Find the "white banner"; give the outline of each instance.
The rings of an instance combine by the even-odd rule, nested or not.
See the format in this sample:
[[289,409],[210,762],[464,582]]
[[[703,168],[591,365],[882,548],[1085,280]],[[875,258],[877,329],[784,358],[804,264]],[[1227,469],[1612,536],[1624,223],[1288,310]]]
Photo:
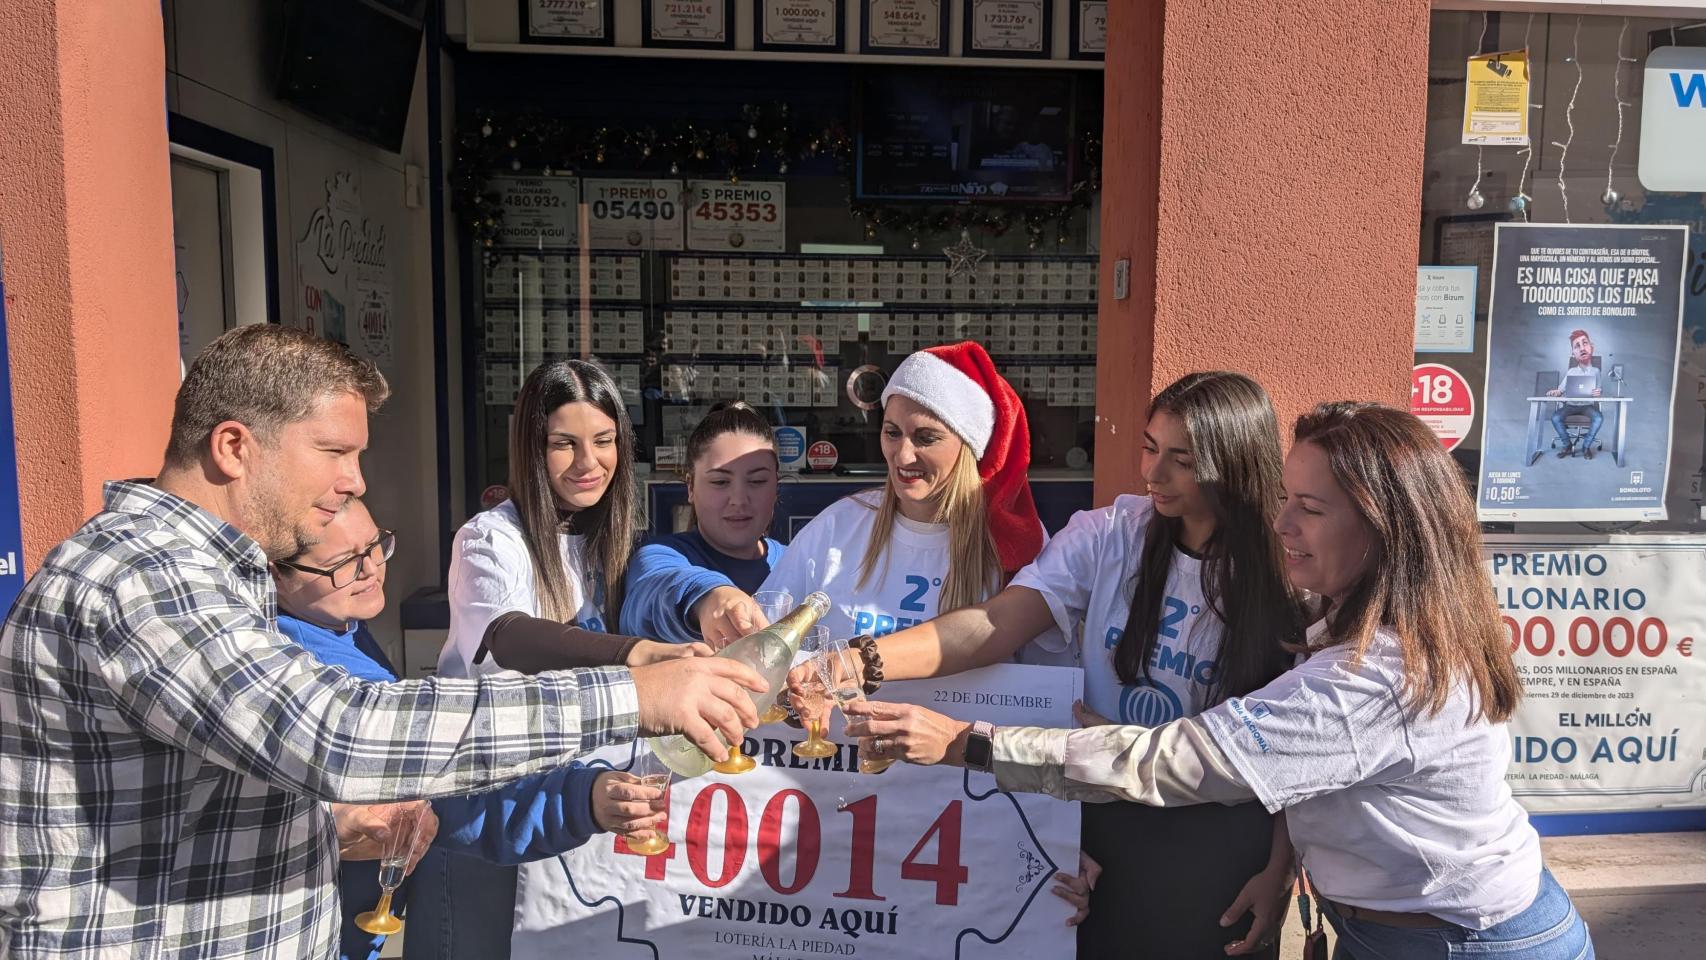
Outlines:
[[688,182],[689,214],[687,225],[687,247],[692,250],[786,252],[786,186],[784,182],[752,182],[732,183],[726,180],[693,180]]
[[1533,813],[1594,812],[1706,806],[1706,652],[1695,648],[1706,635],[1706,545],[1680,537],[1628,536],[1609,543],[1493,536],[1487,545],[1495,592],[1526,694],[1510,726],[1514,757],[1506,779],[1517,798]]
[[683,250],[683,184],[680,180],[614,179],[582,179],[582,191],[588,210],[589,246],[594,249],[610,249]]
[[[1070,956],[1076,945],[1067,905],[1047,892],[1056,871],[1077,869],[1080,823],[1078,804],[995,791],[993,777],[950,767],[921,768],[898,763],[879,776],[857,773],[856,745],[845,741],[838,712],[830,737],[843,745],[834,758],[806,762],[790,753],[804,733],[778,723],[752,732],[745,747],[762,765],[736,777],[713,774],[671,786],[668,850],[651,858],[634,854],[608,833],[561,857],[522,867],[512,948],[514,960],[560,960],[567,956],[690,958],[848,956],[1021,958]],[[1072,726],[1070,706],[1082,693],[1081,670],[1004,664],[948,678],[887,684],[881,699],[917,703],[961,719],[986,719],[998,725]],[[624,768],[632,758],[632,746],[600,752],[596,758]]]

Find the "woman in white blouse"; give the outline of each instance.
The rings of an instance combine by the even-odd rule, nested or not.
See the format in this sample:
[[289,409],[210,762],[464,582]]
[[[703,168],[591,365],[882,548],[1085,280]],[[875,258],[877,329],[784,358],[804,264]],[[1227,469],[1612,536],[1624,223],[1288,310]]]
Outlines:
[[1272,811],[1286,810],[1290,837],[1336,931],[1341,960],[1404,960],[1488,953],[1507,960],[1577,960],[1594,956],[1587,927],[1542,862],[1537,834],[1504,782],[1511,742],[1506,724],[1521,693],[1482,558],[1478,521],[1457,467],[1425,425],[1408,413],[1375,404],[1325,404],[1299,420],[1283,476],[1287,502],[1276,521],[1293,585],[1326,597],[1328,614],[1309,634],[1307,660],[1260,689],[1191,717],[1154,727],[1103,725],[1080,730],[976,729],[919,707],[878,703],[847,706],[868,719],[848,726],[867,752],[917,763],[948,762],[992,770],[1000,787],[1093,802],[1120,799],[1161,806],[1260,800]]

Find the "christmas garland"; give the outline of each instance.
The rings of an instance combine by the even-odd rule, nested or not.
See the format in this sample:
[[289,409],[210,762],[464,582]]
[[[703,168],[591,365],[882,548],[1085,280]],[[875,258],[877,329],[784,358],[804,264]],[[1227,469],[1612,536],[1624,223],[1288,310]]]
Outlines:
[[[454,209],[464,221],[477,245],[492,247],[504,215],[500,194],[487,188],[488,179],[510,172],[572,177],[606,168],[631,173],[702,178],[725,177],[736,184],[744,177],[788,174],[791,164],[827,156],[843,172],[852,162],[853,140],[847,120],[798,122],[786,103],[742,106],[740,120],[725,123],[683,122],[668,128],[580,123],[533,113],[505,116],[481,111],[458,135],[451,177]],[[1100,188],[1101,133],[1099,128],[1084,133],[1078,145],[1080,175],[1065,201],[1019,206],[1000,204],[871,204],[848,199],[849,213],[864,222],[866,238],[873,238],[880,227],[913,236],[912,249],[921,249],[925,238],[972,229],[999,237],[1016,224],[1024,224],[1033,250],[1043,244],[1049,226],[1056,226],[1056,243],[1069,242],[1068,224],[1075,211],[1087,207]]]

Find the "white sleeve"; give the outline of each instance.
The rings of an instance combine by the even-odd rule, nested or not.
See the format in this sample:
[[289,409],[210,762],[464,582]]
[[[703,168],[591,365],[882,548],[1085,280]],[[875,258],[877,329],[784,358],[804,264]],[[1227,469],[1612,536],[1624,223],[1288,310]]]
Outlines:
[[1047,603],[1058,628],[1061,641],[1077,635],[1077,627],[1086,617],[1092,589],[1098,578],[1101,564],[1109,559],[1102,542],[1115,527],[1116,510],[1111,507],[1076,512],[1058,535],[1049,540],[1035,560],[1015,575],[1010,585],[1029,588],[1041,594]]
[[[439,664],[440,672],[452,677],[471,677],[483,669],[472,663],[489,624],[498,616],[511,610],[537,616],[538,607],[533,578],[533,565],[522,540],[508,530],[488,528],[463,527],[453,547],[447,587],[450,610],[450,630]],[[493,669],[488,656],[484,669]]]
[[1276,812],[1305,800],[1364,783],[1384,782],[1404,775],[1415,768],[1402,692],[1391,679],[1402,674],[1375,668],[1373,650],[1354,668],[1345,651],[1329,650],[1312,658],[1247,696],[1230,699],[1200,714],[1199,720],[1270,812]]
[[833,519],[827,510],[810,520],[792,539],[759,591],[787,591],[796,604],[823,585],[826,543],[833,542]]

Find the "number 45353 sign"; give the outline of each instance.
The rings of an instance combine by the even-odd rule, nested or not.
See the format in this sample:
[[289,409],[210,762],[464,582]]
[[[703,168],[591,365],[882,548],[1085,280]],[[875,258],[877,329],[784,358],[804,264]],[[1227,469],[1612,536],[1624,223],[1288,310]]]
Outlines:
[[687,227],[687,245],[690,250],[786,252],[785,214],[786,210],[786,185],[782,182],[750,182],[732,183],[727,180],[693,180],[688,182],[688,195],[691,199]]
[[[569,955],[668,959],[744,957],[1018,958],[1070,956],[1075,946],[1067,905],[1045,892],[1055,872],[1076,868],[1080,821],[1078,806],[1040,796],[999,794],[991,777],[951,767],[923,768],[897,764],[878,776],[857,773],[856,746],[841,735],[839,713],[830,734],[841,746],[835,758],[805,762],[790,752],[804,734],[779,723],[750,732],[745,747],[762,765],[750,773],[677,782],[671,789],[668,850],[650,857],[631,853],[621,840],[605,833],[567,856],[522,867],[512,957],[555,960]],[[1071,669],[1004,664],[952,678],[884,685],[882,699],[917,703],[962,719],[987,719],[999,725],[1070,726],[1070,704],[1081,695],[1082,673]],[[595,761],[625,767],[633,756],[632,747],[603,751]]]

